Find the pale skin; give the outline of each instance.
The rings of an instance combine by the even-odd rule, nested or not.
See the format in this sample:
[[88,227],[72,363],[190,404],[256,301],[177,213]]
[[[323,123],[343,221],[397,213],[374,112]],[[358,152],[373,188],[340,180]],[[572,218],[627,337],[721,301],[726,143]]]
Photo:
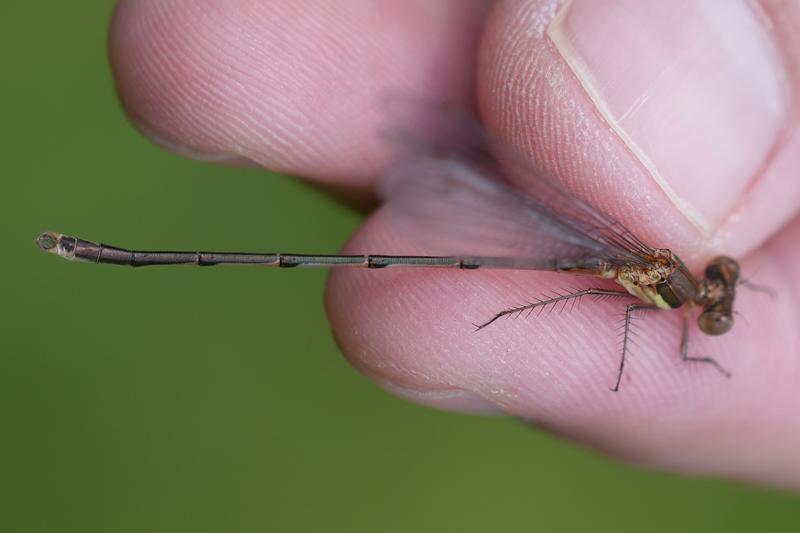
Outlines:
[[[585,85],[578,82],[546,32],[563,1],[395,0],[350,0],[340,3],[308,0],[121,1],[110,31],[111,60],[121,99],[135,124],[155,142],[192,158],[248,164],[295,175],[358,199],[373,189],[390,160],[375,131],[382,123],[381,98],[388,91],[436,96],[466,106],[475,101],[488,128],[520,149],[597,206],[613,214],[655,247],[670,247],[699,275],[707,259],[722,252],[741,260],[743,276],[778,291],[777,299],[741,287],[737,293],[734,330],[721,337],[708,337],[691,325],[689,355],[712,355],[733,374],[729,380],[708,366],[680,362],[680,312],[650,312],[637,323],[639,338],[619,393],[609,392],[618,362],[618,323],[629,301],[585,299],[574,311],[495,323],[476,333],[470,323],[485,321],[498,311],[557,289],[599,286],[590,280],[533,272],[337,271],[330,276],[325,302],[336,340],[354,366],[383,387],[410,400],[440,408],[514,416],[634,464],[695,475],[714,475],[793,489],[800,489],[800,169],[800,131],[796,109],[800,65],[800,4],[765,0],[761,8],[775,22],[765,30],[780,60],[783,104],[773,123],[719,105],[706,115],[702,106],[690,114],[699,129],[719,122],[719,132],[676,148],[672,158],[644,157],[623,138],[628,122],[616,131]],[[345,253],[403,253],[414,248],[379,207],[344,247]],[[674,91],[652,97],[653,116],[674,117],[683,103],[670,101]],[[653,139],[652,120],[630,135]],[[721,153],[742,156],[732,165],[729,157],[703,158],[719,147]],[[689,170],[670,174],[671,160],[680,160]],[[613,71],[616,48],[600,55]],[[695,193],[699,182],[705,191],[725,190],[721,195]],[[736,30],[740,40],[751,38],[746,26]],[[706,76],[708,68],[690,71],[684,76]],[[714,105],[728,93],[715,88]],[[690,173],[697,166],[703,167],[700,179]]]

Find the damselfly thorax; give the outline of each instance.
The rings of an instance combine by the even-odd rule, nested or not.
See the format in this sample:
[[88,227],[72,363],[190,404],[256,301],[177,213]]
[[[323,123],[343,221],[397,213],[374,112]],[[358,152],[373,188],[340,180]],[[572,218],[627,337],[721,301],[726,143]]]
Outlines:
[[609,270],[601,276],[614,279],[632,295],[660,309],[666,310],[678,308],[687,305],[704,307],[699,319],[699,326],[702,331],[711,335],[719,335],[729,331],[733,323],[733,311],[732,307],[735,294],[735,288],[739,275],[739,264],[728,256],[718,256],[707,264],[704,278],[700,281],[693,275],[679,258],[668,249],[655,249],[652,259],[652,264],[647,266],[629,266]]

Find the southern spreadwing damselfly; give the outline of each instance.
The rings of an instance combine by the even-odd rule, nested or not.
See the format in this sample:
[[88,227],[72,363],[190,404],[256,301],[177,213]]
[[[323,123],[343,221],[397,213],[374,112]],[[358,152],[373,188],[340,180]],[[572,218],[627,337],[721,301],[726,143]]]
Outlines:
[[[624,307],[624,328],[618,370],[612,391],[619,390],[628,354],[632,315],[640,311],[701,308],[697,325],[707,335],[723,335],[733,326],[733,303],[739,276],[738,262],[723,255],[709,260],[702,276],[695,276],[671,250],[648,246],[620,222],[586,202],[557,181],[538,171],[531,162],[506,144],[490,135],[465,113],[438,113],[439,117],[422,128],[399,129],[391,139],[404,153],[384,181],[383,190],[390,211],[409,234],[424,239],[437,254],[413,256],[384,254],[344,255],[302,255],[281,253],[129,250],[52,232],[41,233],[36,242],[40,248],[69,260],[134,266],[173,265],[245,265],[286,268],[303,267],[354,267],[380,269],[391,267],[423,267],[473,270],[492,268],[549,271],[615,280],[621,288],[596,287],[563,292],[502,310],[472,325],[477,332],[496,323],[499,318],[518,316],[584,298],[615,298],[635,300]],[[695,357],[688,354],[689,312],[684,313],[679,355],[684,362],[703,363],[730,378],[730,373],[711,357]],[[523,192],[513,186],[522,180],[527,184]]]

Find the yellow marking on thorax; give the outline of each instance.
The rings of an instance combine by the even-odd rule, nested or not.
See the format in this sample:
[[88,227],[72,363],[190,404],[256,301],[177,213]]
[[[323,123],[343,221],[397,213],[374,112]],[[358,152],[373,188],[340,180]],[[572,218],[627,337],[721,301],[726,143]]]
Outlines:
[[616,281],[626,289],[629,293],[643,301],[651,304],[661,309],[668,310],[672,308],[657,291],[654,285],[638,285],[623,276],[618,276]]

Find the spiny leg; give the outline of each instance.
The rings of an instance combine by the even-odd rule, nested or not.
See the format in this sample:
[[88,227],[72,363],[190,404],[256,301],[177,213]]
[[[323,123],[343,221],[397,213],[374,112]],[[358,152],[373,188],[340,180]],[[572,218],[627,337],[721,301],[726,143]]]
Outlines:
[[584,296],[628,297],[632,296],[627,291],[623,291],[594,288],[589,288],[551,298],[546,300],[540,300],[536,302],[521,306],[507,309],[498,313],[488,321],[481,324],[472,324],[476,327],[476,331],[484,328],[502,317],[521,313],[527,311],[531,311],[537,308],[542,307],[564,301],[580,298]]
[[642,304],[628,304],[626,308],[624,322],[624,328],[622,352],[618,374],[614,387],[609,390],[616,392],[619,390],[624,368],[628,347],[632,313],[639,310],[658,309],[655,306]]
[[726,377],[730,378],[732,374],[718,363],[716,360],[710,357],[692,357],[688,356],[689,319],[688,314],[685,314],[683,318],[682,333],[680,351],[681,360],[687,362],[697,362],[710,364]]

